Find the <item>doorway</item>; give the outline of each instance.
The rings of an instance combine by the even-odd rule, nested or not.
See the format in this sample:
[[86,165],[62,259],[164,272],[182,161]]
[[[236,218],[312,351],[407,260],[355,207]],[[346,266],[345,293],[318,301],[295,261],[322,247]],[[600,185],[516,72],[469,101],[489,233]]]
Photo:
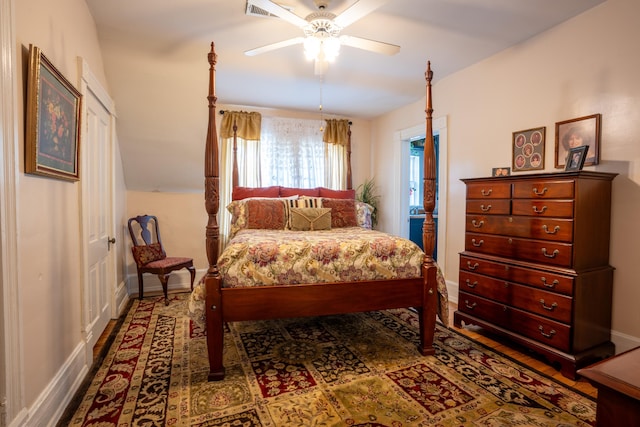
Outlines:
[[[424,191],[423,187],[424,173],[424,146],[426,139],[423,137],[418,137],[408,141],[409,145],[409,218],[409,239],[415,243],[424,251],[422,230],[425,217],[425,213],[423,203]],[[436,228],[436,237],[438,226],[438,210],[439,192],[438,179],[436,179],[436,203],[433,215]],[[438,177],[439,135],[434,135],[434,147],[436,159],[436,177]],[[433,256],[437,262],[437,238]]]
[[112,317],[116,317],[115,286],[115,273],[116,249],[114,235],[114,215],[113,154],[115,115],[113,102],[85,62],[81,61],[82,79],[81,92],[84,96],[83,117],[85,125],[82,143],[84,148],[83,155],[84,178],[81,183],[82,189],[83,221],[82,227],[84,252],[86,261],[84,269],[82,330],[84,335],[86,359],[90,366],[93,360],[93,348]]
[[[400,185],[400,235],[405,238],[412,239],[412,224],[414,231],[414,238],[421,243],[422,223],[424,219],[424,212],[420,212],[422,205],[422,197],[423,159],[420,155],[420,149],[413,150],[416,158],[412,159],[412,145],[418,148],[420,141],[425,141],[426,126],[422,124],[402,130],[397,134],[401,152]],[[434,252],[434,257],[443,271],[446,263],[445,241],[446,237],[446,228],[447,160],[447,116],[433,119],[432,126],[435,144],[437,140],[436,151],[437,167],[436,195],[437,201],[434,216],[436,223],[436,246]],[[420,170],[411,175],[411,166],[412,162],[416,165],[413,170]],[[416,188],[416,193],[411,189]],[[412,181],[417,182],[416,186]],[[414,216],[413,225],[411,222]]]

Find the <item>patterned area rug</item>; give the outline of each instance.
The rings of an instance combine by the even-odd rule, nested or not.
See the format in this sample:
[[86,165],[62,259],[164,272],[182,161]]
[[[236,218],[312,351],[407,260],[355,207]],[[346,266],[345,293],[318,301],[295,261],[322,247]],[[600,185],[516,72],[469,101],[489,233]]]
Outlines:
[[207,382],[208,364],[204,331],[197,329],[187,316],[187,294],[175,294],[167,307],[161,297],[134,302],[111,347],[67,424],[74,426],[377,426],[587,426],[595,422],[595,401],[546,378],[439,324],[436,333],[436,356],[421,356],[417,350],[417,317],[410,310],[394,310],[313,318],[234,323],[228,325],[224,353],[226,380],[218,382]]

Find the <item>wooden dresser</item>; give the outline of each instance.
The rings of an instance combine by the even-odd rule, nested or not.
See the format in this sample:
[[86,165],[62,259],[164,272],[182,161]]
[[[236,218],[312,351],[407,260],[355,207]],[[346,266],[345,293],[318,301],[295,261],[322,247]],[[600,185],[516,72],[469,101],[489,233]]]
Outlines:
[[549,362],[559,365],[563,376],[575,379],[577,369],[614,354],[614,346],[610,339],[611,308],[613,269],[609,264],[611,184],[616,174],[581,171],[484,178],[464,179],[467,191],[465,249],[460,255],[458,310],[454,314],[454,324],[460,328],[463,322],[480,326],[492,332],[500,334],[545,356]]

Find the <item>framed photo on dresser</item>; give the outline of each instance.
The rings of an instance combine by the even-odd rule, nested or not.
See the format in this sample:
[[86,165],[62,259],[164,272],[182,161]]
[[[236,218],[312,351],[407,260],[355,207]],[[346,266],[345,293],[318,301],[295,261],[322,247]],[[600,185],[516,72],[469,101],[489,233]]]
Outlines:
[[595,114],[558,122],[555,124],[555,168],[565,168],[568,155],[570,149],[581,146],[588,146],[588,150],[585,156],[584,166],[599,165],[600,148],[601,114]]
[[512,147],[513,156],[512,165],[512,172],[536,170],[544,169],[544,159],[545,133],[546,127],[541,127],[513,132]]

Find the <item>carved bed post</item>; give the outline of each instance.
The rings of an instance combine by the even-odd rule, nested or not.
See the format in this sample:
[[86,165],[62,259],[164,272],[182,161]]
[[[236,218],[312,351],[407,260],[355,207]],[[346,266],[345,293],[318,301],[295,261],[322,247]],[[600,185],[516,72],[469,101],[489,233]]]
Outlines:
[[352,136],[351,127],[351,122],[349,122],[348,127],[347,153],[347,190],[351,190],[353,187],[352,180],[351,157],[351,134]]
[[[208,376],[209,380],[224,378],[224,369],[222,363],[222,333],[211,333],[215,330],[223,330],[221,303],[221,280],[217,265],[219,246],[219,228],[217,217],[219,206],[219,175],[218,138],[215,117],[216,104],[217,98],[215,94],[215,67],[217,60],[214,43],[212,41],[208,61],[210,65],[209,72],[209,82],[208,105],[209,111],[205,153],[205,206],[208,216],[208,222],[206,228],[206,251],[209,265],[205,278],[206,297],[205,298],[206,310],[211,310],[214,314],[208,313],[206,317],[207,327],[207,341],[210,369]],[[220,351],[211,351],[215,348]]]
[[435,205],[437,172],[432,125],[432,116],[433,110],[432,106],[431,83],[433,76],[430,66],[430,61],[428,61],[425,73],[426,85],[426,138],[424,146],[424,156],[423,165],[424,169],[423,192],[423,205],[425,212],[425,219],[423,225],[423,244],[425,255],[422,268],[424,281],[423,304],[420,315],[420,331],[422,339],[423,347],[419,349],[423,355],[434,354],[434,350],[432,346],[425,347],[423,343],[432,343],[435,331],[435,323],[437,307],[437,266],[433,257],[435,246],[435,224],[433,216]]

